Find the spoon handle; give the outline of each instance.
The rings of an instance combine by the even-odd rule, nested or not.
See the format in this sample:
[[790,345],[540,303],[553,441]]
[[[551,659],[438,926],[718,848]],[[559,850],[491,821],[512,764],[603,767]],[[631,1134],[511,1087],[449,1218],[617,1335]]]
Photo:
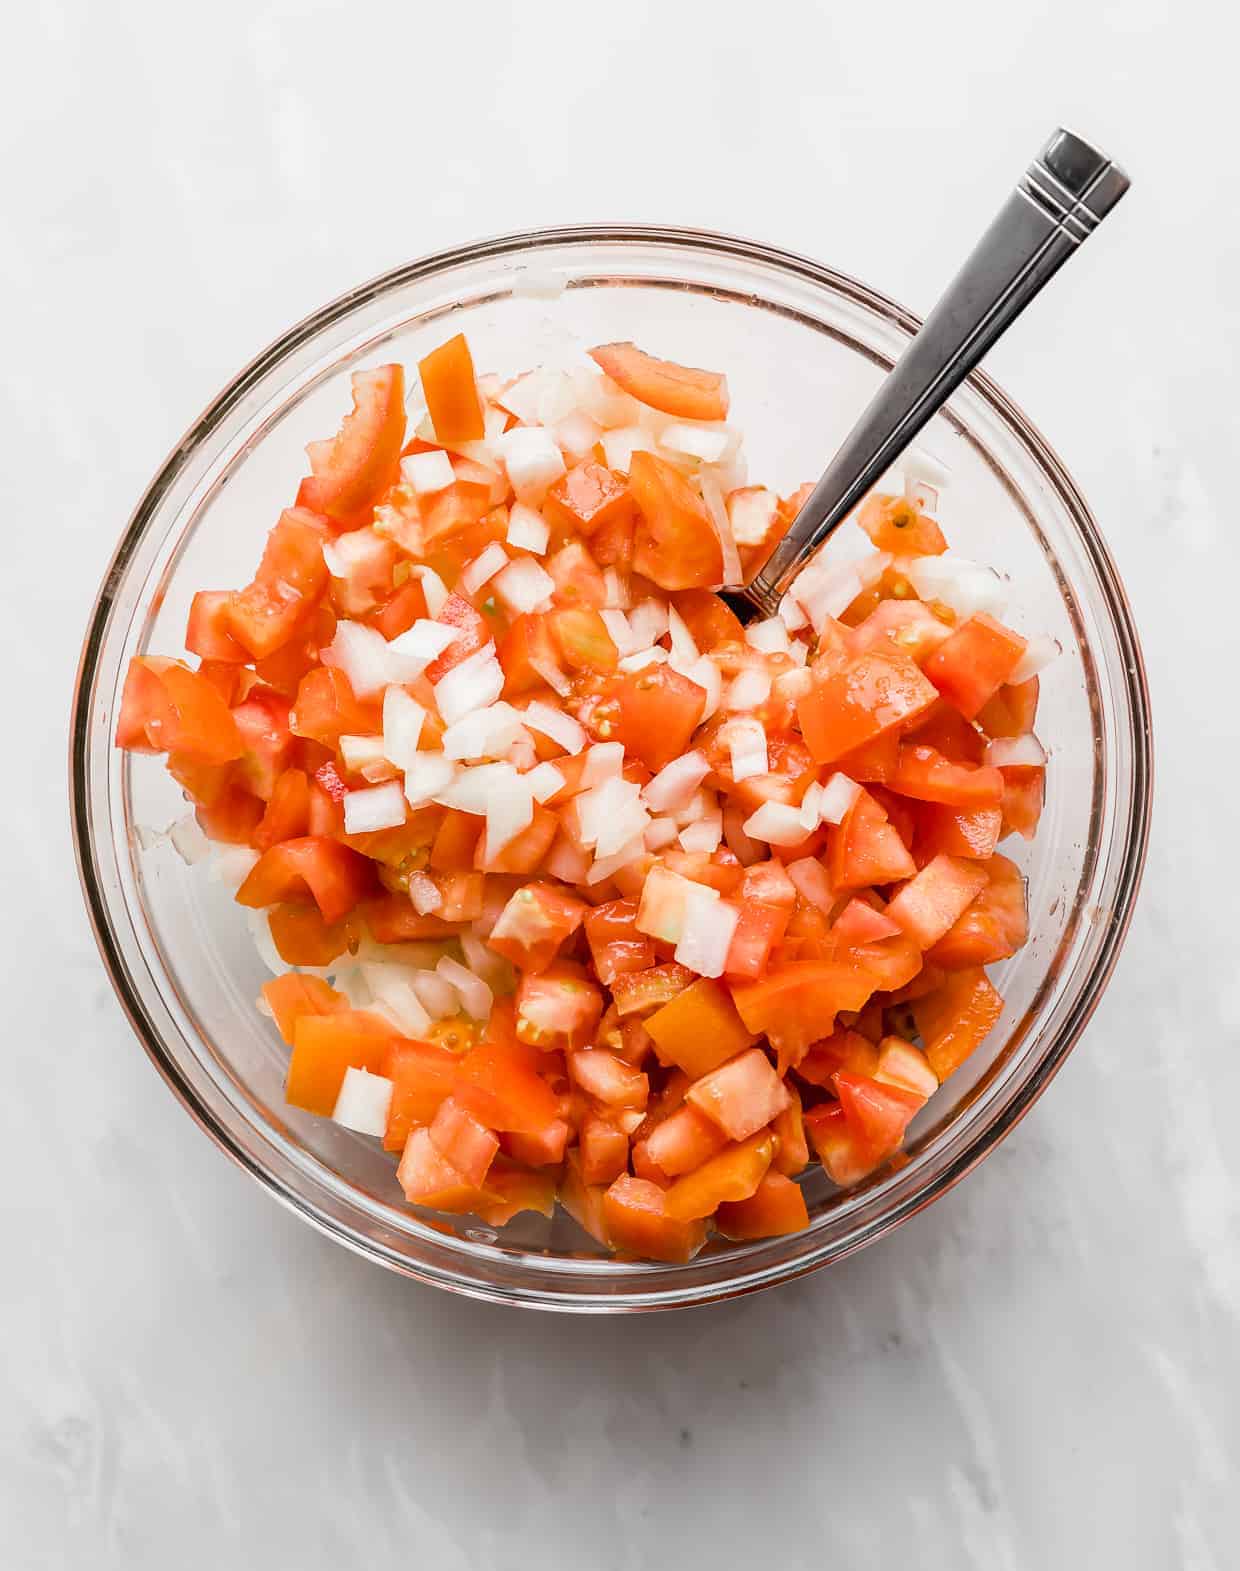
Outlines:
[[1002,334],[1129,188],[1129,179],[1121,169],[1083,139],[1061,127],[1047,141],[855,425],[786,534],[743,594],[765,614],[773,614],[784,591],[808,558],[845,519]]

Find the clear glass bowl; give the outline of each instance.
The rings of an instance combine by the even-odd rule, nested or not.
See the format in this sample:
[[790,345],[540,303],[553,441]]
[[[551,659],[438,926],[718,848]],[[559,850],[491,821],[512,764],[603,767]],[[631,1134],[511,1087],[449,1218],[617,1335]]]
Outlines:
[[923,439],[954,471],[945,519],[954,547],[1009,574],[1016,625],[1057,636],[1065,653],[1044,675],[1039,731],[1050,753],[1048,804],[1036,844],[1015,843],[1029,879],[1031,938],[1021,954],[992,972],[1007,1001],[1000,1027],[912,1125],[905,1164],[842,1194],[816,1168],[804,1184],[813,1223],[801,1235],[748,1245],[711,1244],[688,1266],[622,1263],[608,1258],[566,1217],[521,1216],[499,1232],[409,1209],[395,1183],[393,1162],[372,1143],[283,1103],[284,1050],[253,1004],[266,973],[229,894],[165,845],[142,851],[136,826],[163,827],[186,811],[160,761],[122,755],[110,745],[125,668],[135,652],[180,652],[191,593],[248,580],[263,537],[305,470],[304,444],[336,428],[354,368],[397,358],[410,365],[452,332],[467,332],[479,367],[508,373],[606,341],[631,338],[682,362],[725,369],[755,479],[787,491],[818,473],[917,323],[906,311],[856,282],[802,258],[728,236],[663,229],[580,227],[501,237],[411,263],[351,292],[290,331],[240,374],[185,435],[147,491],[123,535],[86,633],[72,725],[72,813],[83,888],[110,977],[148,1055],[204,1130],[278,1198],[333,1238],[411,1277],[494,1301],[577,1311],[627,1311],[707,1302],[768,1286],[837,1259],[890,1231],[972,1169],[1034,1102],[1083,1030],[1114,965],[1130,916],[1146,845],[1151,783],[1148,702],[1138,642],[1116,570],[1084,501],[1044,440],[987,377],[974,375]]

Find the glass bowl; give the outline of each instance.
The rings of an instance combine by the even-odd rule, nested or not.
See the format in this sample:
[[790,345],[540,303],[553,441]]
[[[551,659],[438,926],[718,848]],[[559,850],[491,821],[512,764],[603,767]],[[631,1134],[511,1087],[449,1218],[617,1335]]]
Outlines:
[[149,487],[122,537],[90,622],[81,663],[72,724],[72,815],[82,883],[101,951],[122,1004],[153,1062],[202,1129],[293,1211],[365,1256],[418,1279],[490,1300],[562,1310],[627,1311],[700,1303],[766,1287],[835,1260],[889,1232],[967,1173],[1032,1105],[1083,1030],[1112,970],[1132,912],[1146,845],[1151,786],[1148,704],[1138,641],[1112,559],[1084,502],[1046,442],[988,378],[974,374],[922,438],[953,470],[944,518],[954,547],[1009,574],[1016,626],[1057,636],[1065,652],[1043,675],[1039,731],[1050,754],[1048,803],[1036,843],[1006,842],[1029,876],[1030,943],[992,973],[1007,1002],[999,1027],[911,1126],[906,1161],[848,1192],[835,1191],[817,1168],[804,1180],[812,1226],[798,1235],[743,1246],[714,1241],[689,1265],[622,1263],[608,1257],[567,1217],[520,1216],[501,1231],[410,1209],[395,1183],[394,1163],[371,1142],[283,1103],[284,1048],[253,1004],[265,975],[241,911],[201,867],[187,868],[165,841],[143,851],[139,826],[163,827],[186,811],[160,760],[122,755],[111,744],[123,677],[132,654],[181,652],[189,600],[195,589],[247,582],[264,536],[305,470],[304,444],[333,431],[347,404],[350,371],[395,358],[411,365],[450,333],[467,332],[479,368],[510,373],[540,361],[563,362],[593,343],[631,338],[674,360],[725,369],[755,479],[786,492],[817,475],[917,323],[906,311],[857,282],[800,257],[726,235],[639,227],[575,227],[488,240],[405,265],[329,304],[260,354],[192,426]]

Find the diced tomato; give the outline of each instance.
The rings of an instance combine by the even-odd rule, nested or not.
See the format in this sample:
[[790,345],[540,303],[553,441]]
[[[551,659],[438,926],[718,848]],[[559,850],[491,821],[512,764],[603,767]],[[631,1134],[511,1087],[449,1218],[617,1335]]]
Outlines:
[[623,1130],[606,1118],[597,1114],[590,1114],[583,1121],[579,1134],[579,1142],[582,1180],[589,1185],[608,1185],[628,1169],[629,1139]]
[[897,1036],[887,1036],[880,1041],[878,1061],[873,1073],[874,1079],[885,1084],[901,1087],[926,1100],[938,1089],[938,1082],[925,1057],[913,1044]]
[[233,597],[229,591],[199,591],[192,599],[185,640],[185,647],[205,660],[244,664],[250,660],[249,652],[236,641],[228,630],[228,610]]
[[914,875],[917,867],[903,840],[873,796],[862,789],[840,824],[828,828],[826,864],[831,887],[837,892],[890,883]]
[[765,904],[755,899],[743,899],[737,906],[738,919],[725,962],[725,973],[731,978],[757,979],[763,975],[770,961],[771,954],[782,938],[787,927],[790,913],[788,907]]
[[270,911],[268,919],[272,939],[282,959],[292,966],[326,966],[356,942],[356,932],[347,918],[332,924],[327,924],[316,905],[280,905]]
[[397,1179],[409,1203],[453,1214],[474,1211],[483,1199],[482,1193],[465,1179],[442,1155],[435,1146],[427,1128],[415,1128],[410,1133],[397,1169]]
[[473,922],[482,915],[485,883],[484,875],[477,872],[454,871],[435,875],[434,880],[441,902],[435,913],[440,919],[448,923]]
[[806,1128],[824,1169],[831,1181],[842,1187],[851,1187],[873,1172],[886,1158],[887,1153],[878,1152],[863,1141],[845,1115],[842,1105],[838,1101],[820,1104],[805,1115]]
[[531,1172],[520,1168],[501,1167],[498,1158],[488,1173],[482,1195],[473,1208],[483,1222],[492,1227],[501,1227],[522,1211],[532,1211],[549,1218],[554,1213],[555,1197],[555,1184],[551,1175]]
[[570,540],[545,561],[544,567],[555,584],[553,600],[559,607],[599,609],[607,604],[607,590],[603,575],[585,544],[579,540]]
[[482,818],[450,808],[444,813],[430,851],[429,866],[436,871],[447,872],[468,870],[474,868],[475,856],[485,823]]
[[674,593],[671,598],[676,610],[683,620],[700,651],[709,652],[724,643],[741,643],[744,638],[744,628],[735,614],[718,595],[707,589],[691,588]]
[[266,659],[289,642],[313,620],[319,600],[328,586],[329,576],[321,549],[330,532],[322,516],[303,508],[286,509],[270,534],[253,582],[231,597],[224,615],[227,631],[256,661]]
[[501,1145],[514,1159],[532,1167],[557,1166],[563,1161],[570,1136],[574,1133],[572,1126],[563,1118],[557,1117],[538,1132],[510,1132],[503,1137]]
[[627,481],[599,463],[588,461],[573,467],[551,485],[543,504],[543,513],[555,527],[590,537],[605,526],[632,522],[634,507]]
[[236,893],[238,904],[257,909],[281,903],[297,903],[311,897],[327,922],[333,923],[348,915],[373,885],[373,874],[368,860],[334,840],[325,837],[307,836],[277,844],[264,852]]
[[726,378],[721,374],[684,366],[648,355],[630,342],[618,342],[595,347],[588,352],[599,367],[630,396],[656,410],[684,419],[713,421],[726,419],[729,406]]
[[653,772],[657,772],[688,749],[694,731],[701,720],[707,696],[702,688],[664,663],[625,674],[615,687],[619,715],[616,734],[628,753],[639,759]]
[[687,1102],[658,1122],[642,1142],[642,1158],[668,1180],[698,1168],[726,1144],[728,1138],[714,1121]]
[[504,696],[509,699],[546,686],[546,672],[558,668],[558,652],[546,613],[529,612],[517,617],[499,643],[497,653],[505,677]]
[[838,1070],[833,1078],[838,1097],[846,1118],[860,1141],[885,1155],[900,1146],[907,1125],[927,1100],[918,1093],[844,1070]]
[[1027,939],[1027,916],[1024,878],[1019,869],[1005,857],[996,854],[981,869],[986,881],[980,892],[954,924],[934,945],[926,958],[947,972],[991,964],[1015,954]]
[[449,1097],[441,1104],[429,1126],[430,1141],[438,1153],[471,1187],[478,1188],[482,1186],[499,1147],[498,1137],[467,1108],[453,1097]]
[[590,1040],[602,1014],[603,998],[600,989],[586,978],[583,968],[560,960],[540,974],[523,976],[516,995],[517,1033],[521,1040],[543,1049],[584,1047]]
[[647,1075],[624,1062],[619,1056],[603,1048],[595,1048],[584,1051],[571,1052],[568,1057],[569,1077],[588,1095],[608,1108],[645,1110],[649,1095],[649,1080]]
[[655,964],[656,957],[653,942],[636,928],[637,902],[630,900],[615,900],[602,904],[584,913],[584,926],[594,968],[604,986],[611,987],[617,977],[648,969]]
[[531,973],[545,970],[551,963],[560,947],[579,927],[589,910],[585,903],[567,894],[555,885],[544,881],[524,884],[513,893],[488,938],[489,946],[512,961],[519,969]]
[[436,438],[442,443],[452,444],[482,439],[485,433],[483,415],[478,393],[472,356],[464,334],[458,334],[418,362],[420,377]]
[[1012,738],[1028,734],[1034,730],[1039,699],[1040,684],[1038,676],[1034,676],[1022,683],[1004,685],[989,699],[976,716],[977,725],[991,738]]
[[962,809],[926,802],[918,811],[914,853],[921,863],[940,853],[983,861],[992,855],[1000,835],[1002,815],[998,807]]
[[1045,784],[1045,768],[1038,766],[1007,766],[1000,770],[1004,784],[1001,811],[1001,839],[1012,833],[1017,833],[1027,840],[1033,838],[1039,823],[1044,804]]
[[612,986],[613,998],[620,1017],[636,1016],[644,1018],[673,999],[697,979],[692,971],[676,963],[670,963],[653,967],[647,970],[617,976]]
[[782,1174],[793,1177],[800,1173],[809,1161],[809,1152],[804,1127],[801,1097],[795,1086],[785,1080],[789,1099],[788,1104],[774,1119],[771,1127],[779,1142],[774,1161],[774,1167]]
[[949,931],[986,885],[987,874],[976,862],[940,854],[919,871],[889,902],[886,913],[925,950],[932,947]]
[[605,1215],[604,1202],[607,1191],[602,1185],[587,1184],[582,1177],[579,1150],[572,1149],[567,1152],[559,1196],[563,1208],[590,1236],[606,1247],[610,1247]]
[[550,850],[560,827],[560,822],[555,813],[543,806],[535,804],[531,823],[493,856],[487,854],[485,835],[478,842],[475,852],[475,866],[494,872],[528,875],[539,868]]
[[787,874],[783,863],[777,859],[772,858],[752,865],[745,869],[740,892],[743,901],[756,901],[768,905],[791,909],[797,902],[797,889]]
[[979,967],[951,973],[937,990],[913,1001],[913,1013],[929,1065],[940,1082],[946,1079],[976,1048],[998,1020],[1004,1001]]
[[361,703],[354,695],[347,676],[339,668],[320,666],[308,673],[299,685],[289,718],[290,727],[294,733],[333,748],[337,746],[341,735],[371,735],[381,733],[382,725],[378,706]]
[[428,1043],[399,1040],[392,1043],[380,1071],[394,1083],[383,1144],[389,1151],[402,1151],[413,1127],[431,1124],[442,1105],[452,1093],[457,1083],[460,1060],[456,1054]]
[[913,504],[901,496],[872,493],[858,512],[857,521],[879,551],[889,552],[897,556],[922,556],[942,554],[947,548],[947,541],[937,523],[931,518],[918,512]]
[[291,765],[295,742],[290,729],[290,705],[287,698],[271,690],[259,687],[253,689],[243,702],[234,707],[232,714],[241,737],[243,750],[239,766],[240,776],[250,790],[265,801],[271,801],[278,778]]
[[293,1044],[297,1020],[304,1015],[329,1015],[349,1009],[348,1000],[320,978],[295,972],[287,972],[263,984],[262,993],[283,1039],[289,1046]]
[[925,672],[940,693],[968,719],[973,719],[1006,682],[1024,654],[1026,641],[986,613],[977,613],[956,630],[925,662]]
[[460,1061],[458,1080],[454,1095],[489,1127],[501,1131],[536,1134],[544,1130],[559,1114],[558,1099],[537,1070],[543,1054],[514,1037],[496,1032],[497,1016],[493,1014],[487,1037],[468,1051]]
[[698,978],[644,1021],[662,1063],[680,1067],[695,1079],[724,1063],[753,1042],[754,1034],[744,1024],[725,987],[710,978]]
[[873,979],[849,963],[828,961],[777,963],[761,981],[732,986],[733,999],[744,1023],[754,1033],[767,1035],[783,1059],[794,1061],[811,1042],[828,1030],[835,1015],[842,1010],[861,1009],[874,989]]
[[376,942],[391,944],[422,941],[453,936],[461,930],[461,924],[448,923],[436,913],[419,914],[405,895],[385,893],[366,900],[361,904],[358,914]]
[[620,1176],[604,1191],[602,1199],[602,1224],[607,1238],[615,1249],[642,1257],[674,1263],[687,1263],[705,1242],[706,1230],[704,1221],[674,1219],[667,1213],[664,1190],[654,1183],[625,1174]]
[[772,1170],[766,1173],[751,1196],[744,1200],[720,1202],[715,1218],[717,1230],[725,1237],[737,1241],[744,1241],[786,1235],[805,1230],[810,1223],[804,1197],[800,1187],[782,1173]]
[[854,656],[829,655],[816,662],[812,669],[813,686],[797,703],[798,720],[807,746],[818,764],[830,763],[868,743],[895,726],[903,726],[930,707],[938,693],[911,659],[898,653],[877,649]]
[[722,1150],[697,1169],[681,1178],[667,1190],[665,1204],[668,1215],[683,1219],[702,1218],[713,1215],[720,1204],[747,1200],[754,1194],[771,1165],[777,1146],[776,1137],[767,1129]]
[[131,661],[124,688],[116,738],[119,746],[138,751],[174,752],[189,763],[218,766],[239,758],[244,750],[235,720],[214,685],[203,676],[174,661],[150,657],[136,657]]
[[685,1100],[715,1122],[730,1140],[746,1140],[783,1111],[788,1104],[788,1090],[760,1046],[751,1048],[694,1081],[685,1094]]
[[989,766],[952,763],[933,747],[917,743],[901,745],[897,770],[890,787],[903,795],[960,809],[980,809],[997,807],[1002,800],[1003,780],[998,770]]
[[856,653],[872,649],[894,649],[921,664],[929,654],[949,638],[952,630],[929,611],[919,600],[881,600],[870,614],[854,628],[849,641]]
[[460,595],[453,593],[448,596],[435,619],[438,623],[456,630],[457,636],[438,657],[427,666],[423,675],[432,685],[491,640],[491,632],[485,618],[470,602]]
[[589,607],[555,609],[549,614],[548,622],[561,664],[570,671],[612,672],[616,669],[620,654],[598,611]]
[[376,1015],[344,1009],[329,1014],[300,1013],[296,1019],[286,1087],[286,1099],[292,1105],[326,1117],[332,1114],[348,1067],[381,1073],[396,1036],[391,1026]]
[[279,776],[262,817],[252,836],[252,844],[262,852],[284,840],[303,837],[310,832],[310,787],[306,774],[301,769],[289,768]]
[[638,510],[633,563],[635,570],[667,590],[718,586],[723,580],[722,548],[705,504],[688,479],[664,460],[640,450],[633,454],[628,482]]
[[878,942],[894,936],[903,930],[885,911],[862,899],[852,898],[833,923],[831,929],[832,937],[841,944],[849,946]]
[[393,592],[381,607],[366,619],[368,624],[376,629],[389,642],[412,627],[415,621],[428,618],[428,610],[421,581],[412,577]]

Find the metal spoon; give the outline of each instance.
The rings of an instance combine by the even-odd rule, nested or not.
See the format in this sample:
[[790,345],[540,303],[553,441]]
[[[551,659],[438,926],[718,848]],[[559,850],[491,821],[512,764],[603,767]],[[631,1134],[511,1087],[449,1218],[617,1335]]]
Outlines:
[[1131,182],[1121,168],[1080,137],[1060,127],[1048,140],[857,422],[763,569],[747,586],[723,594],[742,622],[774,614],[786,589],[812,555],[853,510],[1008,327],[1121,198]]

